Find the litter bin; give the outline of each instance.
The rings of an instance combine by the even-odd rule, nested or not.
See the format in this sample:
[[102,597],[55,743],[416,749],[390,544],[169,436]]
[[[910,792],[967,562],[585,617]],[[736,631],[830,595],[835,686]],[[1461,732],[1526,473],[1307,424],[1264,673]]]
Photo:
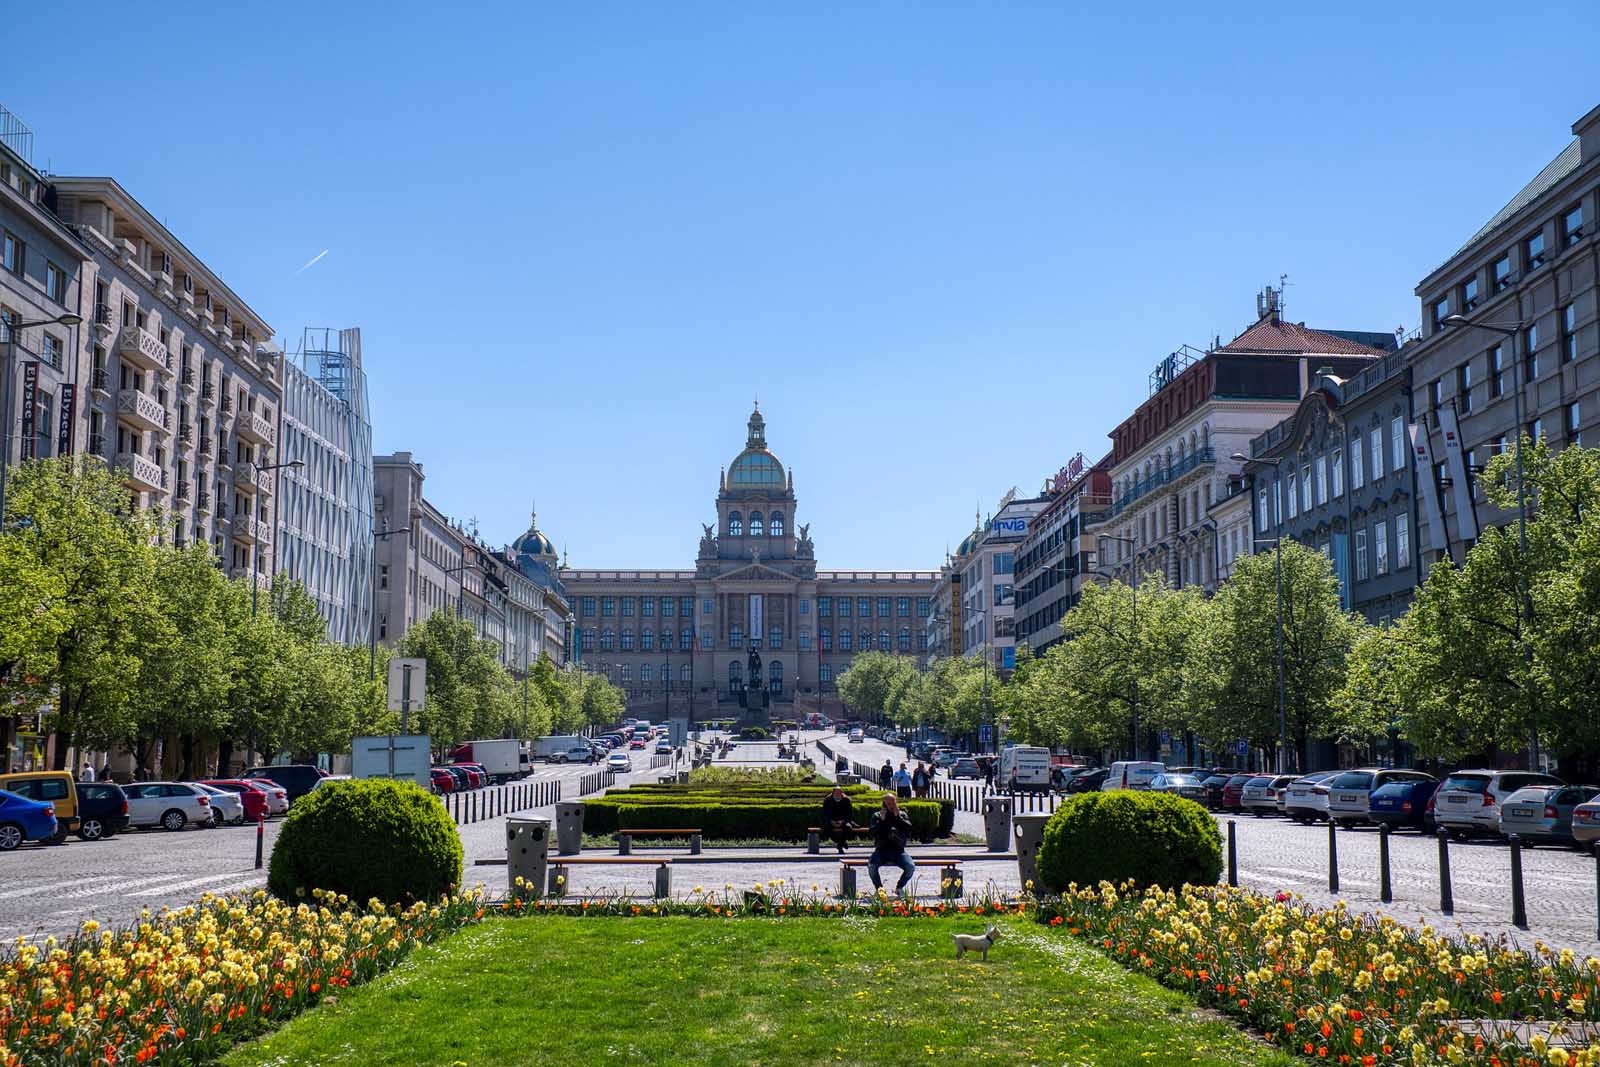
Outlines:
[[982,804],[987,850],[993,852],[1006,852],[1010,844],[1012,809],[1012,799],[1006,796],[991,796],[984,798]]
[[513,897],[535,897],[543,895],[546,884],[550,830],[550,819],[512,817],[507,819],[507,850],[508,894]]
[[1039,884],[1037,863],[1045,826],[1052,816],[1042,814],[1018,814],[1012,819],[1014,840],[1021,883],[1025,890],[1033,882],[1033,890],[1036,894],[1044,888]]
[[562,855],[573,855],[581,852],[585,805],[580,801],[559,802],[556,806],[556,827],[558,852]]
[[835,778],[835,783],[841,786],[852,786],[858,784],[859,780],[858,776],[848,773],[836,773]]
[[690,771],[678,771],[676,777],[676,783],[682,785],[687,785],[690,781]]

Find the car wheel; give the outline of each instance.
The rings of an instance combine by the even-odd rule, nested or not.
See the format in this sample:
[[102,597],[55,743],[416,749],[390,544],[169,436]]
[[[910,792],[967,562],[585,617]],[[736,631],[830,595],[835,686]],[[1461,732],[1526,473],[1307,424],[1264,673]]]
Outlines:
[[225,825],[226,819],[219,808],[213,808],[211,812],[211,825],[214,827],[221,827]]
[[243,826],[247,820],[247,816],[242,810],[237,818],[233,820],[232,824],[235,826]]
[[169,831],[177,831],[183,829],[187,822],[187,817],[181,810],[173,809],[164,813],[160,820],[160,826]]
[[0,824],[0,852],[15,850],[23,843],[24,837],[23,830],[19,825],[12,823]]
[[83,841],[95,841],[107,836],[104,825],[100,820],[92,818],[85,818],[80,824],[78,835]]

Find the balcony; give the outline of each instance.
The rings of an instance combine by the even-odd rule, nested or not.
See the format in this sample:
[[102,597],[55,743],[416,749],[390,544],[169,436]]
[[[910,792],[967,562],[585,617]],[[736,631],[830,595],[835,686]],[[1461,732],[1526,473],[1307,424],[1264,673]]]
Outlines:
[[165,408],[155,397],[136,389],[125,389],[119,392],[117,400],[117,415],[120,420],[134,426],[163,433],[167,431],[169,415]]
[[119,337],[119,350],[124,359],[147,369],[171,373],[171,358],[167,348],[157,337],[137,326],[122,327]]
[[97,367],[92,370],[91,387],[101,400],[110,400],[109,371],[103,367]]
[[1148,493],[1180,479],[1184,475],[1197,468],[1214,463],[1214,448],[1198,449],[1165,471],[1158,470],[1149,477],[1138,482],[1117,498],[1113,510],[1113,514],[1119,513]]
[[184,423],[179,426],[178,437],[179,442],[187,444],[192,441],[194,434],[194,428],[192,424],[188,423]]
[[258,572],[254,572],[251,576],[256,587],[261,593],[270,593],[272,588],[272,580],[271,576]]
[[115,310],[107,304],[97,304],[94,310],[93,320],[97,336],[108,337],[116,332],[119,327]]
[[197,514],[209,514],[211,510],[211,496],[208,491],[202,490],[196,494],[195,507]]
[[257,484],[258,472],[255,464],[248,462],[240,462],[234,468],[234,486],[237,491],[248,494],[254,494],[257,490]]
[[160,493],[164,487],[164,472],[158,464],[144,456],[130,452],[118,453],[116,464],[128,485],[137,490]]
[[89,454],[104,458],[108,454],[107,449],[107,440],[104,434],[91,434],[89,440],[89,444],[88,448]]
[[208,436],[202,436],[199,442],[198,449],[199,454],[204,457],[210,455],[212,451],[212,439]]
[[176,500],[181,503],[187,503],[191,497],[192,489],[191,483],[185,480],[178,483],[175,489],[174,495]]
[[202,401],[209,404],[215,401],[215,386],[212,381],[207,380],[202,383],[201,396]]
[[224,416],[230,416],[233,412],[234,408],[232,396],[229,394],[224,394],[221,399],[220,406],[220,413]]
[[275,445],[276,428],[272,421],[255,412],[241,413],[236,424],[236,431],[242,438],[269,446]]
[[184,391],[192,395],[197,390],[197,377],[192,367],[186,367],[181,370],[180,377],[181,385]]
[[232,524],[232,535],[234,540],[245,544],[270,543],[270,538],[267,528],[267,524],[247,515],[241,514],[235,518]]

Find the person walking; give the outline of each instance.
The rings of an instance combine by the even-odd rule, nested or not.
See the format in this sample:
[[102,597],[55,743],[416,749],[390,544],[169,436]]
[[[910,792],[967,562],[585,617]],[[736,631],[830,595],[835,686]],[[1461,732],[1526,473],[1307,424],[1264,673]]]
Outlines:
[[992,757],[981,757],[980,761],[984,777],[986,792],[994,792],[995,772],[995,766]]
[[113,780],[112,767],[108,758],[103,765],[99,773],[99,780],[109,782]]
[[918,798],[926,798],[929,792],[930,778],[923,762],[919,760],[912,774],[912,781],[913,795]]
[[849,834],[855,825],[853,821],[853,804],[840,785],[836,784],[830,794],[824,798],[822,805],[822,830],[836,846],[839,853],[843,854],[846,850]]
[[905,762],[901,762],[899,769],[893,774],[893,782],[898,799],[910,799],[912,795],[912,777]]
[[912,831],[911,821],[900,808],[897,796],[892,793],[885,793],[879,810],[874,813],[869,825],[869,833],[874,843],[874,850],[868,861],[868,873],[875,891],[883,889],[879,869],[884,866],[896,866],[902,871],[895,893],[904,896],[917,868],[906,850]]
[[87,783],[93,783],[96,779],[96,773],[91,761],[85,760],[80,770],[79,777],[79,781]]
[[879,771],[878,778],[879,787],[884,790],[888,790],[892,787],[893,773],[893,769],[891,761],[886,759]]

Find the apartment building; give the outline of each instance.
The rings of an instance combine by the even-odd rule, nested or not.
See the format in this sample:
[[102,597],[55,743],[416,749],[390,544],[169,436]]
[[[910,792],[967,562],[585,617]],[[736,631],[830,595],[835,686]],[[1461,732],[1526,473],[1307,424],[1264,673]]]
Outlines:
[[1037,654],[1062,639],[1061,620],[1078,601],[1084,580],[1092,580],[1091,570],[1095,565],[1096,544],[1093,536],[1084,533],[1105,519],[1111,505],[1110,455],[1090,466],[1081,452],[1045,483],[1043,495],[1050,501],[1029,524],[1028,532],[1015,550],[1014,591],[1015,643],[1028,645]]

